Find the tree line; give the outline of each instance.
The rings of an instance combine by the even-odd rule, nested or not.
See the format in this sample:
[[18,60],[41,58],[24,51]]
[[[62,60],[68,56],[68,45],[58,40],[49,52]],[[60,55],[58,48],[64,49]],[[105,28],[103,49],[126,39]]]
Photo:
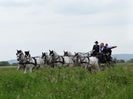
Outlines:
[[113,60],[117,63],[127,63],[125,62],[129,63],[133,63],[133,58],[131,58],[131,59],[126,61],[123,59],[118,59],[114,58]]
[[10,64],[8,61],[0,61],[0,66],[17,66],[17,63]]

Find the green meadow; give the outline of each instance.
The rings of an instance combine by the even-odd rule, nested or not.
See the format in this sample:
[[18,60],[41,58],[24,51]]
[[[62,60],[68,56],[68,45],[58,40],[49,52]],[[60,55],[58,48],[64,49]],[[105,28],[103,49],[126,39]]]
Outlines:
[[33,71],[33,73],[28,72],[27,74],[24,74],[23,71],[17,71],[15,65],[14,67],[8,66],[4,67],[0,67],[0,99],[133,99],[133,63],[123,63],[119,64],[115,64],[117,65],[113,68],[107,69],[96,74],[91,74],[86,70],[82,68],[78,67],[63,67],[49,68],[45,68],[38,70]]

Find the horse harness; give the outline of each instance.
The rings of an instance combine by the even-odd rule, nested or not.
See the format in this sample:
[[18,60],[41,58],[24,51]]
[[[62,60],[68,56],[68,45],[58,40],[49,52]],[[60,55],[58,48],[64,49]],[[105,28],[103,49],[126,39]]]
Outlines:
[[29,64],[33,64],[31,65],[37,66],[37,61],[35,57],[32,57],[34,61],[35,62],[30,62],[28,61],[22,64],[26,64],[24,65]]
[[81,60],[80,61],[81,65],[82,63],[86,63],[88,62],[83,61],[87,58],[89,62],[89,57],[85,57]]
[[[59,63],[57,62],[64,64],[65,64],[64,57],[63,56],[59,56],[52,62],[55,63]],[[59,59],[59,61],[55,61],[58,60]],[[61,60],[62,58],[62,62]]]

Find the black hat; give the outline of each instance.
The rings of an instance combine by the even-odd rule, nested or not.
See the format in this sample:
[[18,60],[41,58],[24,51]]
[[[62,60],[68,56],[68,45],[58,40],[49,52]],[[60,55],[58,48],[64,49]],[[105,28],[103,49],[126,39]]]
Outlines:
[[98,43],[98,41],[95,41],[95,43]]

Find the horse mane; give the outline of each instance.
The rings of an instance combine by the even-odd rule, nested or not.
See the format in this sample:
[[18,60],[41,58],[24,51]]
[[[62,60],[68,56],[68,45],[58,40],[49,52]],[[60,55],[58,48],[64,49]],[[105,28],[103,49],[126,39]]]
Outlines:
[[68,56],[73,56],[71,52],[68,52]]
[[60,56],[56,53],[58,52],[53,51],[53,52],[55,56]]

